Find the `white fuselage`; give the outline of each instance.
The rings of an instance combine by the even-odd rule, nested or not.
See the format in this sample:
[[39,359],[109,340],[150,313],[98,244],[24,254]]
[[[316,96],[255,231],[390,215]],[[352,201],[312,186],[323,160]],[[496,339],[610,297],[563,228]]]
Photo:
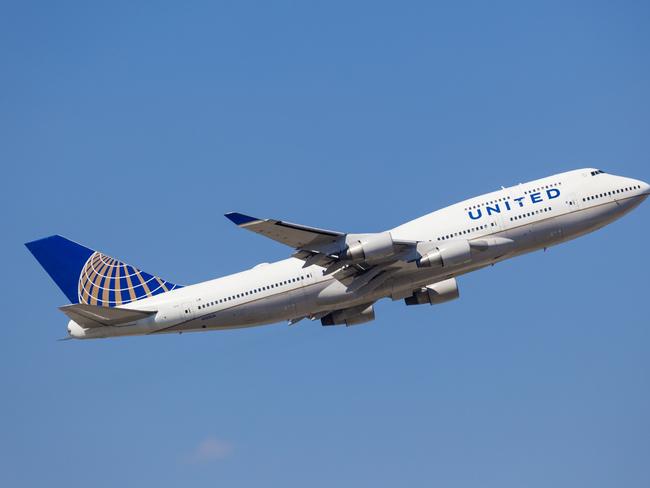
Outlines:
[[[603,173],[591,168],[567,172],[506,188],[457,203],[408,222],[389,231],[394,239],[440,243],[458,240],[482,240],[496,243],[485,251],[472,254],[472,260],[456,266],[439,268],[418,268],[414,262],[402,262],[398,271],[372,291],[359,293],[318,265],[304,266],[304,261],[292,258],[269,264],[263,264],[242,272],[175,290],[131,303],[123,308],[157,311],[155,315],[128,325],[84,329],[71,320],[67,330],[75,338],[87,338],[224,329],[254,326],[307,317],[314,318],[328,311],[346,309],[388,297],[395,300],[405,298],[421,287],[467,273],[505,259],[560,243],[593,231],[619,218],[640,204],[650,194],[650,187],[642,181]],[[508,246],[500,246],[498,242],[509,242]]]

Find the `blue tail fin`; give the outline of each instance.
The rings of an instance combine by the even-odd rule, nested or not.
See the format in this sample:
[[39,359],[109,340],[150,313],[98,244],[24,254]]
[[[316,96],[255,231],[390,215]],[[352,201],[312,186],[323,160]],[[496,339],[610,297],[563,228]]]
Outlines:
[[58,235],[55,235],[24,244],[30,251],[71,302],[110,307],[122,305],[182,287],[141,271],[127,264],[103,254],[85,247]]

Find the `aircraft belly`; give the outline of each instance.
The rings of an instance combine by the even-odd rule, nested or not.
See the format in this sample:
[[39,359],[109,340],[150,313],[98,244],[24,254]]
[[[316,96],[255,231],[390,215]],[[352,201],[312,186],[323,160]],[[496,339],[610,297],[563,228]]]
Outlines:
[[313,308],[314,300],[310,298],[310,294],[307,290],[312,289],[311,295],[314,296],[315,285],[308,285],[296,289],[261,298],[247,303],[216,311],[190,321],[166,328],[162,332],[172,332],[211,329],[222,329],[246,327],[268,324],[287,320],[309,314]]
[[518,250],[523,248],[532,247],[538,242],[533,223],[525,224],[505,230],[498,235],[510,239],[514,242],[517,249]]
[[304,295],[303,287],[285,292],[241,305],[233,308],[227,320],[230,325],[252,325],[275,322],[286,320],[293,318],[304,313],[305,304],[303,299]]
[[561,230],[561,236],[548,242],[547,245],[552,245],[567,241],[597,230],[607,225],[620,218],[638,205],[638,202],[628,200],[623,202],[617,202],[613,201],[593,207],[586,208],[559,216],[553,219]]

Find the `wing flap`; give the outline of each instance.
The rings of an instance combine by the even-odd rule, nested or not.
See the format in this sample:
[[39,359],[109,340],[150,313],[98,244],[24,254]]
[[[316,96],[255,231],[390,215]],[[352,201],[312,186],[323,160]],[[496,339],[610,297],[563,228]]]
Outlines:
[[136,310],[114,307],[105,307],[82,304],[74,304],[58,308],[71,319],[80,325],[85,328],[94,328],[108,326],[118,326],[128,324],[155,314],[157,311],[146,311]]

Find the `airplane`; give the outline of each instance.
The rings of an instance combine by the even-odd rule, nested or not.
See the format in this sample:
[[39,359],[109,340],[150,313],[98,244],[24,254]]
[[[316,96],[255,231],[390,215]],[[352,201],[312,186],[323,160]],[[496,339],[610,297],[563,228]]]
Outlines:
[[513,257],[559,244],[594,231],[618,219],[638,206],[650,193],[650,185],[640,180],[608,174],[594,167],[566,172],[506,188],[462,201],[385,231],[374,233],[350,233],[328,230],[271,219],[259,219],[235,212],[225,214],[235,225],[294,248],[290,258],[272,263],[263,263],[245,271],[189,286],[175,284],[57,235],[24,244],[71,302],[59,309],[70,318],[67,328],[69,340],[241,328],[286,321],[291,325],[303,319],[319,320],[323,326],[361,324],[375,319],[374,303],[381,299],[403,300],[406,305],[439,304],[459,298],[457,277]]

